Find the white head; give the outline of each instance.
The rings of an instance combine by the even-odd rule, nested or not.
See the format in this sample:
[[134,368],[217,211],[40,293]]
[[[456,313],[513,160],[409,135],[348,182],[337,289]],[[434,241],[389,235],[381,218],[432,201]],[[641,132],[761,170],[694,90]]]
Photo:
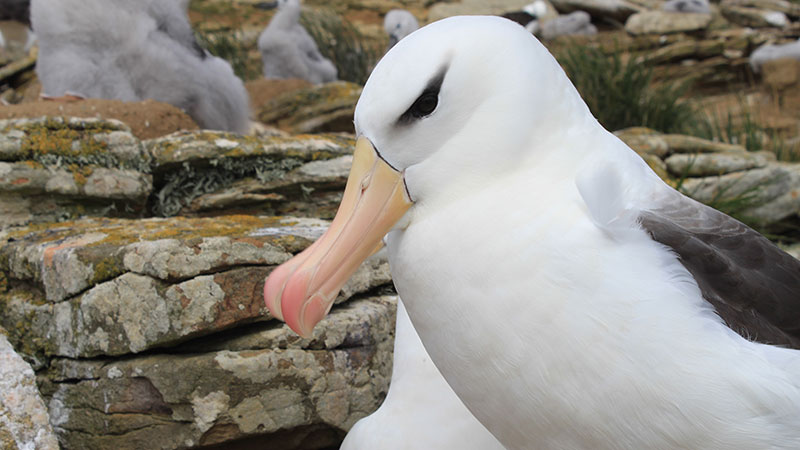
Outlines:
[[356,133],[370,140],[384,160],[399,171],[404,171],[409,192],[414,201],[424,200],[428,188],[440,188],[446,177],[469,177],[472,181],[491,176],[497,171],[519,163],[521,156],[518,152],[530,148],[528,143],[574,114],[587,114],[588,110],[555,60],[543,46],[521,26],[509,20],[492,16],[465,16],[446,19],[427,26],[410,35],[390,50],[375,68],[364,89],[355,111]]
[[563,136],[561,130],[584,125],[587,120],[596,122],[556,61],[534,37],[518,24],[499,17],[452,17],[424,27],[402,40],[379,62],[365,86],[355,111],[357,141],[353,164],[339,211],[328,231],[313,246],[275,270],[265,284],[265,301],[271,312],[303,336],[309,336],[315,324],[325,316],[342,285],[366,257],[379,248],[383,236],[410,210],[485,184],[535,160],[534,154],[552,151]]
[[398,42],[406,36],[415,31],[419,28],[419,24],[416,18],[409,11],[400,9],[393,9],[388,12],[384,19],[384,29],[389,37],[389,48],[393,47]]

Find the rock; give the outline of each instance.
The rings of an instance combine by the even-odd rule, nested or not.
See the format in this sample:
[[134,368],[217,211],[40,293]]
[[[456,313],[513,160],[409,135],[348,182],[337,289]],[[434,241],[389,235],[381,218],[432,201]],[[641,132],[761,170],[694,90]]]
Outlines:
[[630,16],[625,24],[625,30],[632,35],[674,33],[696,31],[705,29],[710,23],[712,18],[711,14],[683,13],[660,11],[647,11],[637,13]]
[[59,450],[59,445],[49,422],[49,415],[37,387],[34,373],[30,365],[23,360],[14,350],[6,338],[5,331],[0,326],[0,448],[7,449],[14,449]]
[[623,0],[551,0],[552,5],[557,9],[559,13],[565,14],[580,10],[585,11],[595,17],[612,19],[621,22],[623,22],[635,13],[646,10],[644,8],[634,3]]
[[737,145],[730,144],[712,141],[692,136],[672,134],[665,134],[660,136],[666,143],[671,153],[706,153],[729,152],[746,152],[744,147]]
[[282,324],[263,324],[220,339],[193,343],[184,349],[117,360],[91,360],[55,359],[42,384],[51,412],[53,425],[65,448],[130,450],[146,448],[172,449],[215,445],[230,449],[246,440],[260,448],[305,449],[337,446],[345,432],[359,419],[377,408],[386,394],[391,371],[391,353],[396,297],[372,297],[353,301],[332,311],[317,327],[311,340],[301,339]]
[[0,105],[0,119],[28,118],[33,119],[44,116],[51,117],[74,117],[112,119],[118,120],[127,125],[128,131],[140,139],[150,139],[167,135],[180,130],[194,130],[199,127],[185,112],[174,106],[148,99],[140,102],[125,102],[118,100],[94,99],[86,99],[74,102],[44,101],[34,97],[34,101],[11,105]]
[[721,153],[687,154],[674,154],[664,160],[671,174],[679,177],[692,176],[690,177],[720,175],[757,168],[761,168],[776,160],[774,153],[768,152],[733,152]]
[[273,124],[291,133],[353,132],[353,116],[356,103],[361,93],[361,87],[353,83],[340,81],[321,85],[288,93],[275,98],[262,107],[258,114],[259,120],[264,123]]
[[681,191],[697,200],[745,220],[758,226],[780,226],[780,222],[795,217],[800,209],[800,168],[797,164],[771,163],[765,167],[731,173],[720,176],[684,179],[680,187]]
[[286,80],[259,78],[261,79],[245,81],[245,88],[247,89],[250,100],[250,106],[255,111],[259,111],[271,100],[281,95],[286,93],[308,88],[312,86],[310,82],[299,79],[284,79]]
[[529,0],[462,0],[455,2],[439,2],[432,5],[428,12],[428,23],[448,17],[459,15],[501,15],[506,12],[519,11],[532,2]]
[[152,178],[150,174],[150,158],[141,142],[132,135],[129,128],[120,122],[113,120],[66,118],[0,120],[0,228],[34,222],[52,221],[83,214],[124,215],[144,210],[148,197],[152,191]]
[[664,159],[669,155],[676,153],[746,153],[745,148],[741,146],[711,141],[692,136],[672,134],[662,134],[654,130],[643,127],[633,127],[615,132],[617,136],[637,152],[641,154],[652,154]]
[[195,132],[178,134],[144,143],[153,157],[154,191],[153,213],[162,216],[202,213],[224,209],[256,208],[266,214],[288,214],[306,216],[332,217],[336,207],[333,203],[337,201],[345,184],[354,142],[352,137],[340,135],[304,135],[293,137],[270,136],[259,139],[226,133]]
[[800,4],[785,0],[724,0],[720,3],[730,6],[750,7],[764,10],[781,12],[789,16],[797,18],[800,17]]
[[[0,324],[6,326],[13,341],[30,355],[59,356],[78,358],[136,353],[159,346],[172,345],[190,338],[217,332],[241,324],[271,319],[263,302],[263,283],[271,268],[287,260],[324,231],[326,223],[318,220],[263,218],[247,216],[227,216],[211,219],[85,220],[69,223],[8,231],[0,248],[0,270],[6,278],[21,281],[26,285],[0,294],[3,312]],[[378,254],[369,259],[344,288],[340,301],[391,282],[385,254]]]
[[736,24],[747,27],[784,27],[788,26],[790,22],[786,15],[782,12],[756,8],[736,6],[734,2],[723,1],[720,5],[720,9],[723,16],[730,21]]

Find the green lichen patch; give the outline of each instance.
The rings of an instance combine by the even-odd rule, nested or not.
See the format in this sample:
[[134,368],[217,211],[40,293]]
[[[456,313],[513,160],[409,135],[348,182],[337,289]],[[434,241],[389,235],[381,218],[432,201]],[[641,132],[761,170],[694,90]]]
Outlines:
[[223,158],[210,160],[208,167],[198,167],[185,163],[180,170],[167,175],[162,186],[157,187],[154,196],[152,210],[157,216],[168,217],[176,215],[196,198],[202,195],[229,187],[237,180],[250,177],[254,177],[263,183],[279,179],[293,169],[302,165],[302,161],[295,158],[277,158],[270,156],[243,159]]
[[146,173],[150,172],[150,162],[141,151],[136,153],[135,157],[124,158],[112,150],[109,140],[103,137],[109,133],[122,131],[129,132],[124,124],[109,120],[64,118],[60,117],[43,117],[45,118],[0,121],[0,133],[9,136],[16,136],[15,145],[7,145],[0,152],[0,160],[13,161],[29,161],[33,164],[52,167],[63,167],[76,166],[81,167],[94,166],[138,170]]

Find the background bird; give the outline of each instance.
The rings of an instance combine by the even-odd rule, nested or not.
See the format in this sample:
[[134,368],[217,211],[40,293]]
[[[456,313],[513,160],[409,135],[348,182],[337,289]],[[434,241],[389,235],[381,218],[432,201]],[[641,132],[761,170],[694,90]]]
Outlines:
[[393,9],[388,12],[384,18],[384,29],[389,37],[389,41],[388,48],[393,47],[398,41],[419,28],[419,24],[415,16],[407,10],[399,9]]
[[226,61],[211,55],[197,43],[187,17],[185,0],[143,0],[134,2],[123,0],[33,0],[31,7],[32,24],[38,38],[40,47],[36,70],[45,95],[55,97],[70,94],[87,97],[135,101],[151,99],[171,104],[185,110],[202,128],[246,132],[249,125],[248,97],[243,85]]
[[300,78],[315,84],[336,81],[337,77],[337,69],[331,61],[322,56],[313,39],[299,22],[301,9],[300,0],[278,0],[278,10],[268,25],[259,36],[258,47],[262,57],[264,77],[281,79],[288,78]]

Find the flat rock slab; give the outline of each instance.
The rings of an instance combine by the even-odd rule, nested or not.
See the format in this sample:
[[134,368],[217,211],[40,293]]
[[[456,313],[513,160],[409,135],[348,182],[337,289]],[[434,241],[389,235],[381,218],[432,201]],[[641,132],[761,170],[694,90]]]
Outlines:
[[[174,345],[188,339],[253,322],[270,320],[262,296],[264,279],[272,269],[306,247],[328,226],[321,220],[242,216],[225,216],[211,219],[89,219],[61,224],[38,225],[6,232],[0,241],[0,325],[6,326],[13,341],[25,353],[40,358],[52,356],[86,357],[135,353],[155,347]],[[367,260],[344,288],[340,300],[391,283],[385,255],[380,253]]]
[[258,117],[261,122],[274,125],[291,133],[353,132],[353,117],[356,104],[361,93],[362,87],[356,84],[342,81],[337,81],[291,92],[275,98],[264,105],[258,113]]
[[144,209],[152,190],[152,178],[150,174],[150,158],[141,142],[131,134],[130,129],[120,122],[112,120],[84,119],[55,117],[51,118],[0,120],[0,227],[24,224],[37,221],[53,221],[86,214],[109,215],[133,214]]
[[227,133],[204,132],[176,133],[164,138],[148,141],[145,144],[153,159],[154,190],[152,210],[155,215],[164,216],[195,214],[212,211],[254,208],[270,214],[291,212],[295,215],[311,216],[304,206],[309,205],[316,212],[316,197],[333,193],[337,195],[343,190],[354,145],[352,136],[339,134],[303,135],[288,137],[271,136],[259,139]]
[[30,365],[21,358],[14,350],[4,334],[4,330],[0,327],[0,448],[12,450],[25,450],[29,449],[44,450],[58,450],[59,446],[49,422],[49,415],[37,387],[34,373]]
[[627,20],[625,24],[625,30],[632,35],[653,34],[661,34],[687,32],[702,30],[706,28],[711,22],[712,18],[712,14],[687,13],[683,13],[660,11],[644,11],[631,15]]
[[354,423],[377,408],[387,393],[392,363],[391,356],[396,297],[373,297],[353,301],[336,308],[317,327],[311,340],[302,340],[282,324],[272,323],[255,326],[231,338],[232,345],[226,345],[226,339],[218,340],[205,349],[202,341],[193,343],[194,347],[114,361],[78,361],[70,359],[55,359],[40,381],[52,415],[51,421],[64,447],[87,449],[171,449],[218,444],[233,449],[248,442],[258,448],[302,449],[335,446]]
[[690,176],[695,177],[721,175],[734,172],[764,167],[776,160],[775,154],[770,152],[722,152],[720,153],[682,154],[675,154],[666,158],[665,162],[670,172],[677,177]]

